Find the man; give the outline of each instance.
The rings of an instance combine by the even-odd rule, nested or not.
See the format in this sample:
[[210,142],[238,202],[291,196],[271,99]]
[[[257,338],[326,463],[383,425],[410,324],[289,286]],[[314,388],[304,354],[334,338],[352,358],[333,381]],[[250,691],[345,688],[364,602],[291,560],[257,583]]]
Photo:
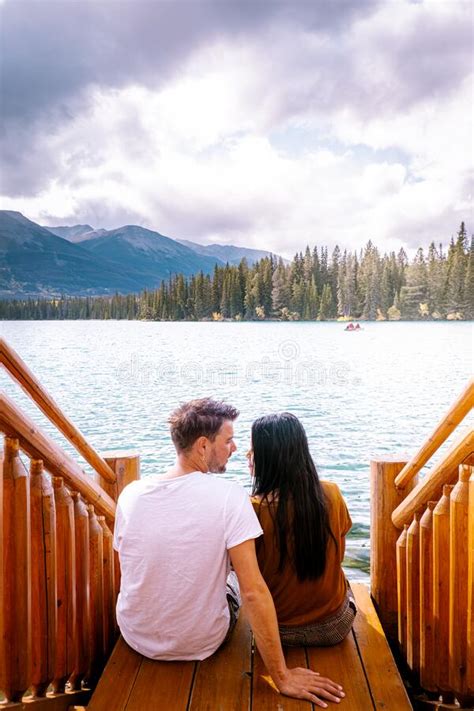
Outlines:
[[[267,669],[280,692],[286,695],[309,700],[320,706],[327,706],[323,699],[339,702],[344,695],[340,686],[310,670],[298,668],[288,669],[282,652],[273,600],[259,570],[255,552],[255,539],[262,531],[247,494],[239,484],[208,474],[224,472],[229,458],[236,449],[233,437],[233,423],[239,412],[230,405],[206,398],[189,402],[179,407],[170,417],[171,436],[177,452],[176,464],[164,475],[134,482],[125,488],[118,501],[113,545],[119,553],[122,577],[117,606],[117,618],[123,637],[132,648],[152,659],[202,660],[214,653],[230,634],[237,619],[240,595],[259,650]],[[228,579],[231,563],[238,580]]]

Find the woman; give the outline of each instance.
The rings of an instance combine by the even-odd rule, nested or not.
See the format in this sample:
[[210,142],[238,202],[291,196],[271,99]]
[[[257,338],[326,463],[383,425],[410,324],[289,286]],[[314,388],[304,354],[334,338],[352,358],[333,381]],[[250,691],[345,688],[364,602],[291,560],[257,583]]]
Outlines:
[[258,559],[261,571],[275,602],[282,644],[295,646],[306,645],[329,646],[342,641],[351,629],[356,612],[354,599],[341,567],[345,548],[345,537],[352,524],[346,505],[336,484],[320,480],[309,451],[306,434],[300,421],[291,413],[279,413],[259,418],[252,424],[252,448],[247,455],[253,480],[252,502],[264,532],[263,536],[256,541]]

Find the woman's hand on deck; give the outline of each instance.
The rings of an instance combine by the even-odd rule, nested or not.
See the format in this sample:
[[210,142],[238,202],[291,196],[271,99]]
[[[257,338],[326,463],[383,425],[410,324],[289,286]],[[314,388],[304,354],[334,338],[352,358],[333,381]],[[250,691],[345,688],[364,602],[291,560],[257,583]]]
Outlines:
[[332,701],[338,704],[345,695],[341,686],[329,679],[321,676],[319,673],[303,668],[293,668],[287,670],[287,675],[283,682],[278,683],[279,692],[289,697],[304,699],[310,701],[316,705],[325,708],[329,705],[324,700]]

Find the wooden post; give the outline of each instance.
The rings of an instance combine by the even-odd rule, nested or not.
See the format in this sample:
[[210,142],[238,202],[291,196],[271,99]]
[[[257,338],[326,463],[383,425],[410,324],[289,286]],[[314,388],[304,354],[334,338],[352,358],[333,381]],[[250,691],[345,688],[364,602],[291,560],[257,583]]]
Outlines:
[[426,510],[420,520],[420,685],[427,691],[437,691],[435,671],[433,662],[435,657],[433,613],[433,546],[432,537],[433,511],[438,502],[430,500]]
[[398,612],[398,639],[400,647],[404,655],[406,655],[407,623],[406,590],[406,555],[407,533],[408,527],[405,523],[404,529],[397,541],[396,559],[397,565],[397,590]]
[[136,451],[120,450],[109,451],[103,454],[104,460],[115,475],[116,481],[112,483],[101,476],[100,474],[96,473],[95,478],[96,482],[107,492],[112,499],[116,502],[121,492],[126,485],[140,478],[140,456]]
[[396,556],[396,544],[399,536],[399,532],[392,522],[391,516],[393,511],[402,501],[405,496],[417,483],[416,477],[408,483],[406,488],[402,491],[397,490],[394,483],[396,477],[406,463],[406,458],[394,458],[389,460],[381,460],[371,461],[371,592],[383,627],[387,635],[393,639],[397,639],[398,606],[397,599]]
[[474,694],[474,473],[472,473],[469,482],[469,502],[468,525],[468,554],[469,558],[468,565],[468,638],[467,645],[468,667],[467,673],[468,679],[468,689],[470,694]]
[[87,674],[87,682],[93,685],[97,680],[102,670],[104,659],[103,619],[103,597],[104,593],[103,578],[103,531],[97,519],[93,505],[88,505],[89,517],[90,571],[90,597],[91,623],[90,646],[90,665]]
[[450,692],[449,679],[449,586],[450,564],[450,495],[454,485],[444,485],[443,494],[433,511],[433,612],[434,636],[436,653],[433,662],[435,670],[435,676],[438,687],[443,694],[443,700],[445,694]]
[[449,675],[450,685],[462,706],[472,702],[468,699],[467,670],[467,623],[468,589],[467,581],[468,565],[468,517],[469,481],[471,474],[471,467],[467,465],[461,465],[459,469],[459,480],[452,490],[450,500],[450,594],[449,617],[449,650],[450,660]]
[[19,439],[5,437],[3,464],[3,515],[0,520],[2,530],[0,542],[3,550],[3,568],[0,572],[2,579],[2,597],[0,601],[0,688],[8,701],[20,701],[30,684],[31,678],[31,558],[30,497],[28,474],[19,457]]
[[79,690],[81,686],[81,682],[88,670],[90,665],[90,571],[89,548],[89,513],[86,505],[78,492],[71,492],[74,506],[75,547],[76,569],[76,603],[77,625],[75,637],[75,658],[73,674],[69,681],[72,689]]
[[54,494],[50,479],[44,472],[42,460],[30,460],[31,533],[32,615],[32,671],[31,684],[34,697],[43,697],[54,675],[57,628],[57,603],[56,552],[56,518]]
[[407,575],[407,582],[406,586],[407,594],[407,662],[412,671],[417,673],[419,670],[420,654],[420,581],[419,558],[419,523],[421,516],[419,512],[415,512],[414,518],[407,531],[407,549],[406,547],[407,559],[406,567]]
[[104,651],[105,658],[111,651],[114,637],[115,625],[115,609],[114,586],[114,562],[113,537],[111,532],[108,527],[104,516],[98,516],[97,519],[103,531],[103,619]]
[[[135,451],[119,450],[104,452],[104,460],[115,474],[116,478],[116,482],[112,484],[96,473],[96,481],[109,495],[112,499],[116,502],[123,489],[130,483],[140,478],[140,455]],[[117,552],[113,551],[114,564],[113,562],[114,578],[113,594],[114,606],[120,589],[120,564]],[[114,631],[118,630],[114,609]]]
[[5,637],[4,612],[7,607],[6,588],[5,584],[6,580],[4,563],[5,545],[5,540],[4,533],[5,533],[3,492],[4,486],[4,446],[0,451],[0,693],[2,693],[4,682],[9,670],[5,663],[5,646],[4,641]]
[[74,636],[77,627],[76,618],[76,589],[75,574],[76,570],[75,553],[75,536],[73,500],[65,486],[62,477],[52,477],[56,510],[56,530],[57,538],[56,542],[57,560],[57,611],[58,617],[56,659],[54,677],[52,684],[55,693],[61,693],[65,691],[65,684],[74,669],[75,654],[74,645]]

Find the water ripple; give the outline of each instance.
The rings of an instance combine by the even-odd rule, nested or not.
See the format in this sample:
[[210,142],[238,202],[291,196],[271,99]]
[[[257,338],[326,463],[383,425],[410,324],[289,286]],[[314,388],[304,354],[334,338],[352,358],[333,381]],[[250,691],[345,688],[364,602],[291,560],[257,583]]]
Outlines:
[[[350,578],[366,575],[368,570],[370,518],[369,459],[402,452],[412,455],[462,389],[473,370],[473,323],[369,323],[357,337],[344,332],[340,323],[165,323],[97,321],[69,321],[65,322],[0,322],[1,333],[14,346],[59,404],[99,451],[126,447],[140,451],[143,477],[163,470],[174,461],[167,425],[167,415],[181,401],[207,394],[232,401],[242,413],[236,424],[237,453],[231,458],[226,476],[251,488],[244,454],[248,446],[250,425],[256,416],[278,410],[290,410],[301,418],[307,431],[311,449],[321,476],[338,482],[347,500],[354,524],[347,543],[346,562]],[[31,417],[67,449],[72,451],[18,387],[2,372],[0,384]],[[471,416],[460,428],[464,432],[474,422]],[[435,463],[450,444],[452,437],[434,458]]]

